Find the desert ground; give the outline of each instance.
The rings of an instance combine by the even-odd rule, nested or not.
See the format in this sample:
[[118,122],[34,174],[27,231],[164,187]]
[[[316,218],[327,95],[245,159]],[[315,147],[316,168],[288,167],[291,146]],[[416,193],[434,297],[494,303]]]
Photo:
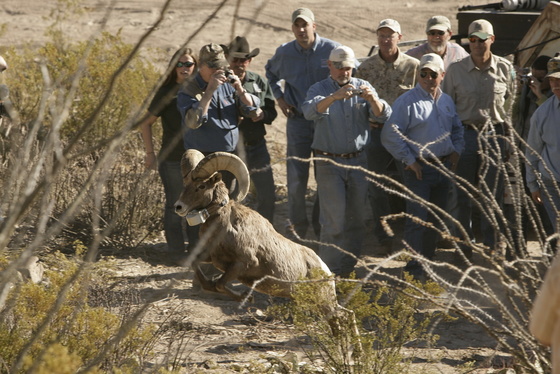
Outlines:
[[[199,1],[174,0],[169,2],[161,23],[153,28],[165,3],[161,0],[126,0],[104,1],[84,0],[77,5],[83,14],[69,14],[62,24],[65,32],[80,39],[85,39],[102,29],[114,33],[119,32],[127,42],[136,43],[143,34],[151,31],[140,52],[149,58],[154,47],[171,53],[186,42],[195,50],[210,42],[227,43],[234,35],[246,35],[252,48],[260,48],[260,54],[252,63],[253,70],[263,74],[266,61],[280,44],[293,39],[290,17],[293,10],[301,6],[309,7],[315,12],[318,34],[352,47],[358,56],[366,56],[375,41],[374,29],[383,18],[396,18],[403,27],[403,41],[424,39],[425,22],[430,16],[438,14],[446,15],[456,29],[456,13],[459,6],[482,4],[486,1],[452,0],[367,1],[349,0],[344,2],[312,0],[301,2],[291,0]],[[290,330],[274,321],[262,321],[261,314],[271,300],[259,294],[253,303],[241,305],[225,298],[192,290],[192,271],[170,264],[165,257],[163,238],[160,243],[149,243],[133,251],[112,253],[115,285],[135,289],[140,300],[153,303],[146,320],[159,324],[168,319],[179,321],[186,331],[193,332],[185,346],[187,366],[185,372],[233,372],[233,365],[243,366],[254,360],[268,361],[272,357],[294,357],[301,361],[304,357],[300,343]],[[508,366],[510,359],[481,328],[462,319],[438,324],[433,332],[442,336],[434,347],[406,348],[408,356],[414,357],[412,373],[489,373]],[[2,0],[0,7],[0,54],[5,46],[41,45],[45,40],[44,31],[53,21],[52,14],[57,3],[34,0]],[[283,233],[286,214],[285,201],[285,120],[281,115],[269,129],[268,142],[272,152],[278,196],[275,226]],[[363,258],[374,263],[383,260],[376,256],[376,243],[369,232]],[[397,273],[404,262],[392,261],[383,265]],[[437,258],[444,261],[452,258],[452,253],[441,251]],[[167,57],[155,62],[163,68],[167,62]],[[474,368],[464,369],[467,362],[474,362]],[[310,196],[313,196],[314,181],[310,181]],[[169,347],[156,347],[163,355]],[[60,1],[70,8],[71,1]],[[10,70],[26,67],[10,66]],[[235,18],[237,3],[239,8]]]

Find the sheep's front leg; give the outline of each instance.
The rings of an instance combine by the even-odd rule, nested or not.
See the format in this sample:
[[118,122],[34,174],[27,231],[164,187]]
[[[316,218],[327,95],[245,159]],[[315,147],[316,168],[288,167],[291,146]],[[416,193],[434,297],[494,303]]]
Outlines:
[[243,301],[247,296],[248,292],[238,292],[231,289],[226,285],[230,282],[238,279],[239,270],[238,267],[239,265],[234,264],[227,267],[222,275],[219,279],[216,279],[215,285],[216,289],[220,292],[228,295],[238,301]]
[[202,288],[203,289],[207,291],[219,293],[219,292],[216,286],[216,280],[214,279],[208,279],[201,269],[199,265],[197,265],[195,269],[195,275],[200,284]]

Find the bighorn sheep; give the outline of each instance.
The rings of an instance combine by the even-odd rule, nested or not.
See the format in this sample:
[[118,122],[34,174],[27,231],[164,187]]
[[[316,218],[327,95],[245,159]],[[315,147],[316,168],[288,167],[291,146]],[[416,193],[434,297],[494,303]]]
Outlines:
[[[175,206],[176,213],[182,216],[191,215],[203,220],[202,215],[207,216],[200,228],[200,240],[205,247],[193,262],[209,262],[225,273],[216,280],[208,280],[196,265],[195,268],[196,275],[204,289],[227,294],[237,300],[242,300],[244,296],[227,287],[227,283],[237,280],[251,288],[257,282],[255,290],[277,296],[290,297],[293,285],[289,282],[299,280],[310,275],[311,269],[321,269],[328,275],[332,274],[326,265],[313,250],[291,241],[278,233],[270,223],[255,211],[237,202],[242,200],[248,192],[249,184],[249,174],[245,165],[237,156],[223,152],[217,152],[204,157],[202,153],[195,150],[186,150],[181,163],[183,177],[184,189]],[[220,170],[230,172],[235,176],[238,186],[238,194],[231,199],[228,195],[228,190],[221,178]]]
[[[202,223],[200,230],[200,244],[204,247],[193,261],[196,276],[204,289],[229,295],[240,302],[246,296],[226,287],[229,282],[235,280],[264,293],[276,296],[291,297],[293,282],[311,276],[312,269],[320,269],[329,276],[331,273],[327,266],[314,251],[309,248],[291,241],[278,233],[269,221],[253,210],[239,203],[247,194],[249,186],[249,174],[245,165],[237,156],[223,152],[217,152],[206,156],[195,150],[186,150],[181,163],[184,189],[175,206],[176,212],[182,216],[187,216],[188,223]],[[353,312],[339,305],[337,301],[334,280],[330,279],[323,283],[319,297],[324,298],[324,312],[335,337],[340,341],[346,341],[340,324],[341,320],[350,321],[352,335],[358,337],[359,333]],[[219,170],[232,172],[238,184],[238,193],[231,201]],[[222,275],[211,280],[205,277],[196,262],[210,262],[217,268],[223,271]],[[353,339],[354,355],[358,356],[362,350],[360,339]]]

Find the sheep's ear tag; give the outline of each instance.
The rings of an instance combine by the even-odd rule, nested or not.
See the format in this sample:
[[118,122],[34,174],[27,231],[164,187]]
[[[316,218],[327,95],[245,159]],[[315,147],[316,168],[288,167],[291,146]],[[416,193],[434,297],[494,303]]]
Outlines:
[[208,219],[210,215],[207,210],[208,209],[204,209],[200,210],[197,210],[199,211],[194,210],[188,213],[187,212],[186,219],[189,226],[195,226],[199,225],[203,223]]
[[202,94],[199,93],[195,95],[196,100],[200,102],[202,98]]

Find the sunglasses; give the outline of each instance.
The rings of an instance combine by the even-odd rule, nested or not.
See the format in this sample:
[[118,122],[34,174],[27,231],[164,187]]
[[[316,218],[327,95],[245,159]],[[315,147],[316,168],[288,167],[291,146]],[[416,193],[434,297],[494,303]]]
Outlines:
[[424,71],[420,72],[420,78],[425,78],[429,75],[431,78],[435,80],[439,75],[438,73],[431,71],[429,72]]
[[443,31],[437,30],[433,30],[428,32],[428,35],[433,36],[441,36],[445,35],[445,32]]
[[470,43],[476,43],[478,41],[480,43],[484,43],[488,40],[487,39],[483,39],[476,37],[469,37],[468,39]]
[[191,61],[186,61],[188,62],[178,62],[176,66],[177,68],[186,67],[188,68],[194,66],[195,64],[195,63]]

